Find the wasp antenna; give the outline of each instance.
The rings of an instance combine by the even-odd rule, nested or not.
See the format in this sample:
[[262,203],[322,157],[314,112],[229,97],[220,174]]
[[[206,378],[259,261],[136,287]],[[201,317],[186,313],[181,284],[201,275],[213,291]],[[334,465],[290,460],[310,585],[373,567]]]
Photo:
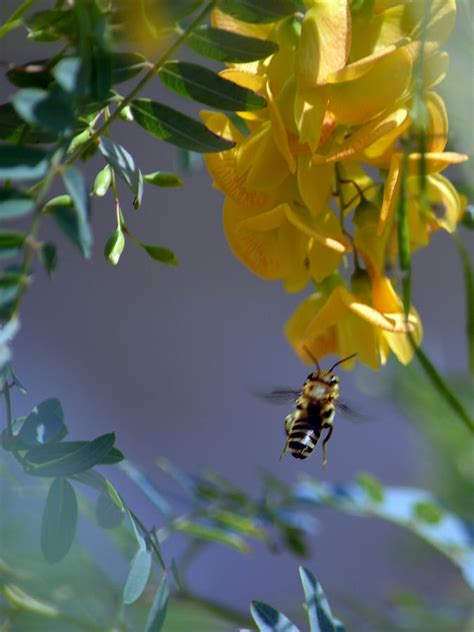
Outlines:
[[336,362],[329,370],[329,372],[333,371],[334,368],[343,363],[357,356],[359,354],[355,353],[354,353]]
[[317,359],[305,345],[304,344],[303,349],[312,360],[316,366],[319,371],[321,370],[320,367],[319,363]]

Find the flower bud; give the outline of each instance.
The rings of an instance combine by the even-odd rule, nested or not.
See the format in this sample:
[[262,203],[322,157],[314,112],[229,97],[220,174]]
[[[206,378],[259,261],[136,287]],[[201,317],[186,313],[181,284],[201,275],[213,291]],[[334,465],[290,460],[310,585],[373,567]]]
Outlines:
[[102,170],[98,172],[94,181],[93,190],[93,194],[99,197],[103,197],[107,192],[111,184],[112,178],[112,170],[110,165],[106,165]]
[[125,242],[125,238],[123,232],[118,228],[115,233],[109,238],[105,246],[104,251],[104,255],[107,260],[113,265],[117,265],[124,248]]

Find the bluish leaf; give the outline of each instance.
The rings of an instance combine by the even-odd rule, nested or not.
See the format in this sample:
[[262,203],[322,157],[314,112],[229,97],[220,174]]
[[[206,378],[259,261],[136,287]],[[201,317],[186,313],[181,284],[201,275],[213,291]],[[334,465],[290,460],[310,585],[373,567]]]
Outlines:
[[109,493],[100,493],[97,499],[95,510],[96,519],[99,526],[106,529],[113,529],[120,525],[123,520],[124,513],[111,498]]
[[0,179],[15,180],[34,180],[43,178],[46,174],[48,170],[49,164],[48,154],[43,150],[38,148],[26,146],[19,146],[12,144],[2,143],[0,146]]
[[12,189],[0,189],[0,220],[15,219],[29,214],[34,209],[34,198],[25,192]]
[[101,436],[92,441],[86,443],[73,452],[65,455],[54,460],[39,464],[26,464],[25,468],[28,474],[39,476],[71,476],[89,469],[101,462],[110,451],[115,440],[115,433],[109,433]]
[[111,54],[112,74],[112,83],[119,83],[127,80],[133,77],[137,74],[142,71],[145,65],[146,61],[145,57],[137,53],[131,52],[116,52]]
[[78,87],[78,84],[80,80],[81,64],[79,57],[65,57],[58,62],[54,67],[52,73],[57,82],[67,93],[74,94]]
[[124,588],[123,595],[123,603],[128,604],[134,603],[142,594],[147,584],[151,569],[152,559],[151,552],[146,549],[139,548],[132,560],[131,565]]
[[[25,456],[25,461],[30,464],[36,465],[53,461],[76,452],[91,442],[86,441],[63,441],[59,442],[51,442],[46,445],[42,445],[34,447],[27,452]],[[97,463],[98,465],[115,464],[122,461],[124,457],[123,453],[113,446],[108,453]]]
[[244,36],[234,32],[203,25],[192,32],[186,41],[186,45],[190,47],[193,51],[206,57],[225,63],[244,63],[266,58],[278,51],[278,45],[271,41],[257,38]]
[[299,632],[298,628],[284,615],[265,603],[257,601],[253,601],[250,609],[253,618],[258,628],[259,632]]
[[24,243],[25,239],[25,235],[21,233],[11,232],[4,232],[0,234],[0,260],[9,258],[18,254],[22,250]]
[[82,252],[87,259],[91,256],[92,244],[92,235],[89,222],[90,212],[90,203],[87,188],[82,173],[74,166],[68,168],[63,174],[63,178],[65,186],[74,203],[74,208],[77,220],[77,238]]
[[18,436],[22,443],[27,446],[34,446],[41,445],[60,440],[66,434],[67,430],[64,421],[64,415],[60,401],[55,398],[49,398],[40,403],[27,417]]
[[166,617],[166,613],[169,595],[169,586],[166,574],[161,581],[145,624],[144,632],[161,632]]
[[68,552],[73,541],[76,529],[77,519],[77,501],[74,489],[66,479],[60,478],[56,478],[53,482],[50,488],[42,520],[41,531],[41,547],[43,554],[48,562],[52,563],[60,561]]
[[37,88],[24,88],[16,93],[12,99],[12,103],[19,116],[30,125],[39,127],[45,130],[61,136],[65,134],[71,130],[74,122],[74,114],[70,104],[70,97],[63,91],[59,88],[54,88],[50,90],[44,90]]
[[151,134],[165,141],[182,148],[201,153],[220,152],[233,147],[234,143],[219,136],[210,131],[201,123],[166,105],[146,99],[135,99],[131,105],[132,111],[135,121]]
[[126,149],[106,137],[102,137],[99,148],[103,156],[114,170],[122,177],[134,194],[135,198],[134,205],[138,207],[141,203],[143,192],[143,177],[140,169],[136,166],[133,158]]
[[345,630],[341,622],[333,617],[329,604],[321,586],[307,569],[300,567],[299,572],[305,596],[305,603],[311,632],[344,632]]

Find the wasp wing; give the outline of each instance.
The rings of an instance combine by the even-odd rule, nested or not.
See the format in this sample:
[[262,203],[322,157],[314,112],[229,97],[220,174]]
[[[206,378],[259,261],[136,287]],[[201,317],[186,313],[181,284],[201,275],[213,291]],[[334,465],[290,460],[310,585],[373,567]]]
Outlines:
[[355,410],[345,403],[340,401],[341,400],[336,400],[334,403],[336,410],[351,418],[351,421],[367,421],[366,415]]
[[300,391],[295,389],[279,388],[269,390],[262,390],[252,391],[253,395],[270,403],[277,404],[277,405],[286,403],[293,402],[300,396]]

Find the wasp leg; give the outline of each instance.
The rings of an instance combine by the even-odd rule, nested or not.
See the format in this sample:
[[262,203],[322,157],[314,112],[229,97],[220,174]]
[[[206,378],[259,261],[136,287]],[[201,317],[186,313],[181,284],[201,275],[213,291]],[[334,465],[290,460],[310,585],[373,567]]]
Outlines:
[[327,463],[326,452],[326,445],[329,440],[331,436],[333,431],[333,427],[332,425],[328,425],[328,431],[323,441],[323,467],[326,467]]
[[289,444],[289,439],[288,439],[285,444],[284,448],[279,458],[280,461],[284,456],[288,450]]

